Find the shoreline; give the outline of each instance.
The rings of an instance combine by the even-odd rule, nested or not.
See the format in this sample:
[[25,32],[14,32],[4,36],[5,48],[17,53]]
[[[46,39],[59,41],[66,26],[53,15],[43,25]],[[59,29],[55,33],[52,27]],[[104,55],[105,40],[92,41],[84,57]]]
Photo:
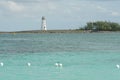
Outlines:
[[8,34],[21,33],[107,33],[116,32],[120,32],[120,31],[98,31],[84,30],[49,30],[45,31],[39,30],[30,30],[26,31],[18,31],[4,32],[0,32],[0,34]]
[[[85,31],[79,30],[49,30],[45,31],[39,30],[30,30],[26,31],[17,31],[5,32],[0,32],[0,34],[7,33],[9,34],[14,33],[83,33]],[[87,32],[88,32],[88,31],[87,30]]]

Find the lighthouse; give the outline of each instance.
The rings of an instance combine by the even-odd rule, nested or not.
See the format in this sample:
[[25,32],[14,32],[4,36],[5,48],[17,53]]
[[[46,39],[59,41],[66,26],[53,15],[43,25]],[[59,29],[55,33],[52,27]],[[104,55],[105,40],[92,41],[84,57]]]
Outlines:
[[46,31],[47,30],[46,25],[46,20],[44,16],[42,16],[42,19],[41,30]]

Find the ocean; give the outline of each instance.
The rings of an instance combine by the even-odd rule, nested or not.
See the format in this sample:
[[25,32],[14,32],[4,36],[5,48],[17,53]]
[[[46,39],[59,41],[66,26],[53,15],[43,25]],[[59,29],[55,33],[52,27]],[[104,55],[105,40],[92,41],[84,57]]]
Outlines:
[[[0,34],[0,80],[120,80],[120,69],[115,65],[120,65],[120,33],[115,32],[111,32],[109,33],[55,33],[35,34],[29,33],[23,34],[25,33],[13,34]],[[59,64],[60,62],[62,65],[61,67]]]

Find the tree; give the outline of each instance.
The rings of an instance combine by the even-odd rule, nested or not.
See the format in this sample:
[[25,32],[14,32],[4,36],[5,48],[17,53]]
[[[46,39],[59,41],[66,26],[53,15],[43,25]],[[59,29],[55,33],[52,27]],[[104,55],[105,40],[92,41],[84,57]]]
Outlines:
[[88,22],[86,26],[84,26],[84,28],[81,29],[96,31],[120,31],[120,25],[119,24],[114,22],[101,21],[97,21],[95,22]]

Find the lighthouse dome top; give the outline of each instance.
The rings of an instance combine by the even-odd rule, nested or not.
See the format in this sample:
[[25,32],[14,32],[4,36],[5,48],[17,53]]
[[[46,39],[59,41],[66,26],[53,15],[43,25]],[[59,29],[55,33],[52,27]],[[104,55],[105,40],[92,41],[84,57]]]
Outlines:
[[45,18],[46,17],[42,16],[42,20],[45,20]]

